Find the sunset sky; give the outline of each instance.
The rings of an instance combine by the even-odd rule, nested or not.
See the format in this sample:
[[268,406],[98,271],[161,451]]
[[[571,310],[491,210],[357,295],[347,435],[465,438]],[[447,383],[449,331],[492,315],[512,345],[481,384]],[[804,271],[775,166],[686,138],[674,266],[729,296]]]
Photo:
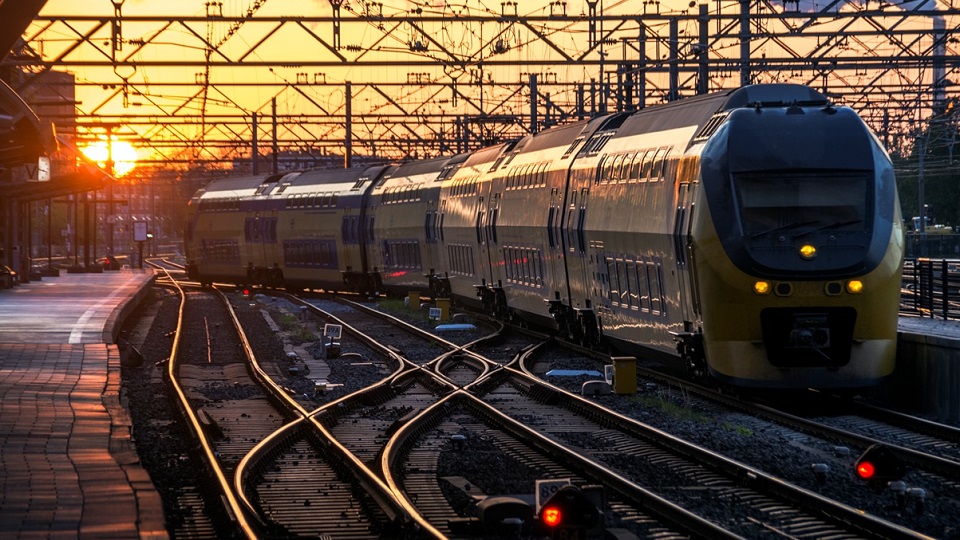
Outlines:
[[[574,84],[600,78],[600,47],[589,48],[586,22],[541,21],[527,26],[489,20],[483,24],[456,21],[455,16],[513,14],[538,18],[561,12],[560,3],[543,1],[508,3],[486,0],[412,2],[400,0],[382,1],[383,22],[356,22],[356,14],[372,2],[345,1],[341,8],[341,49],[332,52],[333,26],[331,22],[303,23],[256,20],[271,17],[329,17],[333,14],[328,0],[263,0],[253,19],[236,28],[226,21],[207,20],[208,2],[197,0],[125,0],[120,4],[123,17],[197,17],[203,20],[183,22],[125,20],[120,31],[124,41],[116,57],[127,65],[111,67],[110,24],[93,31],[99,22],[72,20],[80,16],[113,16],[115,4],[109,0],[49,0],[39,15],[69,21],[37,21],[26,32],[32,46],[48,59],[61,57],[81,85],[77,89],[80,115],[97,115],[111,122],[135,117],[185,120],[132,127],[142,138],[154,141],[244,137],[245,126],[233,124],[254,113],[270,114],[271,100],[276,99],[278,113],[285,116],[335,117],[345,112],[344,82],[353,82],[353,109],[358,137],[404,137],[405,129],[389,127],[380,136],[384,121],[363,125],[382,115],[405,120],[430,113],[527,115],[530,100],[516,89],[537,72],[540,92],[562,106],[576,101]],[[795,16],[764,23],[767,28],[783,35],[779,40],[756,39],[751,46],[752,58],[805,58],[808,53],[859,58],[896,56],[901,50],[885,37],[856,36],[841,41],[836,35],[867,27],[842,20],[810,22],[805,13],[827,4],[804,1]],[[614,22],[604,22],[598,35],[612,39],[602,50],[606,77],[611,77],[616,61],[637,61],[635,21],[617,29]],[[854,88],[875,84],[917,84],[929,75],[888,68],[879,74],[871,70],[839,72],[829,84]],[[603,15],[650,13],[697,13],[687,2],[665,0],[658,5],[640,0],[601,1]],[[648,62],[654,65],[667,58],[667,21],[650,17],[644,21],[653,37],[646,44]],[[820,84],[814,74],[781,69],[757,74],[757,82],[785,80]],[[317,124],[301,131],[293,125],[285,135],[294,139],[337,138],[338,127]],[[700,30],[695,19],[680,21],[681,58],[695,59],[687,54]],[[739,43],[730,38],[711,43],[711,59],[738,58]],[[220,9],[224,16],[244,16],[255,0],[222,0]],[[712,72],[712,88],[738,86],[738,74],[730,69]],[[420,6],[422,18],[446,16],[446,22],[424,20],[417,29],[390,19],[411,14]],[[931,18],[903,22],[889,16],[880,23],[895,26],[898,32],[914,27],[930,29]],[[736,2],[723,2],[727,33],[736,36]],[[576,17],[587,12],[586,1],[568,1],[565,14]],[[650,75],[648,92],[664,87],[664,75]],[[209,70],[205,65],[207,37],[220,47],[211,54]],[[921,0],[899,5],[889,11],[931,6]],[[912,43],[916,36],[892,34],[903,43]],[[840,9],[851,12],[860,6],[842,1]],[[563,55],[588,61],[580,66],[567,61]],[[680,83],[691,89],[692,76],[685,75]],[[457,83],[456,92],[435,85]],[[789,36],[789,28],[804,28],[797,36]],[[709,2],[711,15],[721,3]],[[199,83],[206,78],[210,83],[205,92]],[[423,41],[423,51],[410,44]],[[923,42],[910,47],[923,51]],[[80,38],[92,32],[89,42]]]

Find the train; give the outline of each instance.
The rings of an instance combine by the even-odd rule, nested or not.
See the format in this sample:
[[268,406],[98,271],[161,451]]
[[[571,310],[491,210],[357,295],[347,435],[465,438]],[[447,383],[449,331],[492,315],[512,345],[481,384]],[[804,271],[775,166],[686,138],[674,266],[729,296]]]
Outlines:
[[835,104],[815,89],[795,84],[758,84],[698,96],[635,111],[611,113],[566,124],[472,152],[445,157],[339,170],[309,170],[213,180],[191,198],[184,234],[189,276],[207,285],[216,282],[275,287],[405,295],[412,292],[453,301],[515,322],[548,328],[578,344],[671,361],[697,378],[711,378],[736,387],[768,389],[815,388],[852,389],[879,384],[894,371],[904,240],[903,223],[892,164],[880,141],[853,109]]

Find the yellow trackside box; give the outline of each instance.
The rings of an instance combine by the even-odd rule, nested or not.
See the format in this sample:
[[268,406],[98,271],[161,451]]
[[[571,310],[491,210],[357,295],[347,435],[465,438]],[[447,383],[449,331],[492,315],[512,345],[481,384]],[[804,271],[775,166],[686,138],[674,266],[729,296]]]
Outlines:
[[614,368],[614,380],[613,389],[615,393],[621,395],[631,394],[636,394],[637,390],[636,365],[636,357],[611,357]]

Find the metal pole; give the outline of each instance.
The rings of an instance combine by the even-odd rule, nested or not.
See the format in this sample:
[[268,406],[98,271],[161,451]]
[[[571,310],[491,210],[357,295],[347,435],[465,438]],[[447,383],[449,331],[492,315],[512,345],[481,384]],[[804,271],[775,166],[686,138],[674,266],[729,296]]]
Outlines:
[[88,272],[90,268],[90,216],[91,199],[89,190],[88,192],[84,192],[84,252],[84,267]]
[[639,34],[639,41],[638,45],[639,51],[638,84],[638,103],[637,107],[641,110],[645,108],[646,84],[646,75],[645,71],[646,67],[646,32],[644,23],[640,23]]
[[924,175],[925,165],[926,139],[929,134],[929,130],[925,135],[918,140],[919,150],[918,177],[918,186],[919,226],[920,250],[920,257],[926,257],[927,252],[926,243],[926,213],[924,197],[925,181]]
[[344,168],[348,169],[352,167],[352,85],[350,81],[346,81],[345,86],[345,125],[344,148]]
[[52,209],[53,199],[48,197],[47,202],[47,247],[48,269],[53,270],[52,261]]
[[537,127],[537,117],[538,113],[537,108],[537,74],[531,74],[529,75],[530,97],[530,105],[529,128],[531,134],[536,134],[538,130]]
[[115,165],[113,157],[113,135],[114,125],[107,125],[107,151],[106,172],[110,178],[108,186],[108,212],[107,216],[108,228],[108,238],[107,255],[114,255],[114,206],[113,201],[114,197],[113,182],[113,178]]
[[740,83],[742,87],[751,84],[750,55],[751,29],[750,28],[750,0],[740,0],[740,61],[741,65],[740,72]]
[[709,27],[708,5],[704,4],[699,4],[699,68],[698,77],[697,94],[705,94],[709,92],[709,43],[708,39]]
[[678,64],[679,58],[679,32],[678,25],[679,23],[677,18],[671,18],[669,22],[669,100],[672,101],[679,99],[679,68]]
[[278,145],[277,134],[278,126],[277,119],[276,98],[272,98],[272,139],[273,159],[272,157],[273,165],[272,170],[273,174],[278,174]]
[[259,174],[259,163],[258,156],[259,152],[258,145],[258,114],[255,110],[252,114],[252,151],[251,155],[252,165],[252,174],[256,176]]

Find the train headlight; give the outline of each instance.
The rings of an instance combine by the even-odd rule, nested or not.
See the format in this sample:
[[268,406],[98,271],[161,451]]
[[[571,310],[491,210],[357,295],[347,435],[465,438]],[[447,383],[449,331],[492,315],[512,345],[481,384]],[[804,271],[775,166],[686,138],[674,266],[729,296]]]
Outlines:
[[863,288],[863,283],[859,280],[849,280],[846,287],[848,292],[852,294],[857,294],[862,292]]
[[771,290],[771,286],[769,282],[765,281],[756,281],[753,288],[754,292],[759,295],[764,295],[769,294]]
[[802,258],[806,260],[812,259],[817,255],[817,250],[812,244],[806,244],[800,247],[799,253]]

